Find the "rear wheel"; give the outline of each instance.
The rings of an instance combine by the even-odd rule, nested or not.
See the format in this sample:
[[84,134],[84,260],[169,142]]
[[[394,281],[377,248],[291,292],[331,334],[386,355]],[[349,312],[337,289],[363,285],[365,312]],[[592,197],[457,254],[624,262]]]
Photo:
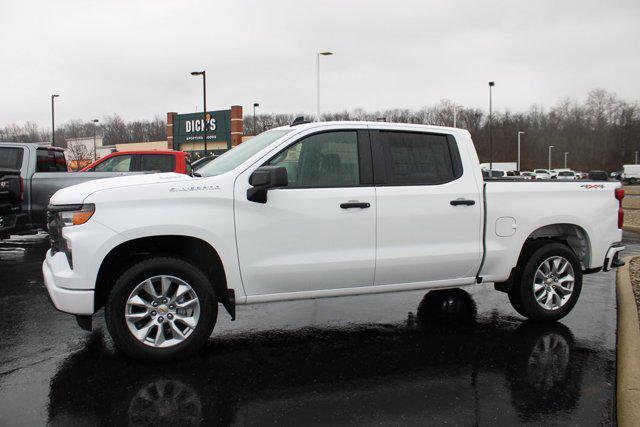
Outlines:
[[534,320],[559,320],[568,314],[576,304],[580,294],[582,285],[582,275],[580,263],[575,254],[570,248],[563,244],[555,242],[543,243],[535,244],[524,252],[512,289],[509,293],[509,298],[513,306],[521,315]]
[[109,296],[105,310],[107,326],[117,348],[132,357],[149,360],[167,360],[187,356],[201,347],[211,334],[217,317],[217,303],[211,286],[207,278],[199,269],[185,261],[173,258],[159,257],[143,261],[127,269],[117,280]]

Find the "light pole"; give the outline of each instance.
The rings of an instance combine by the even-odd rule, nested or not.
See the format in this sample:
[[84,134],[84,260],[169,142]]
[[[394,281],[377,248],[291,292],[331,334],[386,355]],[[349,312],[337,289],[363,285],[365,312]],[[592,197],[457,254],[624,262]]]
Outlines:
[[551,145],[548,148],[548,167],[550,173],[551,171],[551,152],[554,147],[555,146]]
[[328,51],[324,51],[326,52],[318,52],[317,55],[317,59],[316,63],[317,67],[317,121],[320,121],[320,57],[323,56],[328,56],[333,55],[333,53]]
[[203,79],[203,112],[204,130],[203,128],[204,136],[204,145],[205,157],[207,154],[207,132],[208,122],[207,118],[206,97],[206,71],[192,72],[191,71],[191,75],[196,76],[201,75]]
[[259,107],[259,103],[253,103],[253,134],[254,136],[257,135],[256,122],[256,107]]
[[96,140],[96,124],[97,124],[99,120],[97,119],[93,119],[93,128],[94,132],[93,139],[94,157],[94,163],[97,159]]
[[489,121],[490,143],[490,169],[492,169],[493,151],[492,129],[492,87],[494,87],[496,82],[490,81],[489,84],[490,106],[489,104],[490,110]]
[[456,128],[457,109],[457,106],[454,102],[453,109],[453,127]]
[[521,169],[521,135],[525,134],[525,132],[523,131],[518,131],[517,136],[517,170],[520,171]]
[[566,170],[567,166],[567,157],[569,153],[570,152],[564,152],[564,167]]
[[638,162],[638,151],[635,151],[635,163],[637,166]]
[[54,106],[54,99],[60,96],[57,94],[52,94],[51,97],[51,108],[52,128],[52,146],[55,146],[55,131]]

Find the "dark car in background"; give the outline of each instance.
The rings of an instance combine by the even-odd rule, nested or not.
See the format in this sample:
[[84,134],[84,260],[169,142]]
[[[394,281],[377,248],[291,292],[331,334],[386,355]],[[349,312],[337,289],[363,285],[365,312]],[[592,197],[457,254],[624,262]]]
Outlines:
[[608,175],[606,171],[598,170],[593,170],[588,172],[588,180],[607,181],[608,179]]

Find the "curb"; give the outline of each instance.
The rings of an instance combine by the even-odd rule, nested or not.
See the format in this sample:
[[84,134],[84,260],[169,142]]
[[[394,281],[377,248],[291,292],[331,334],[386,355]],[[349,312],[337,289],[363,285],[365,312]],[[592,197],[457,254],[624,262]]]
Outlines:
[[617,421],[619,426],[636,426],[640,417],[640,327],[638,321],[638,313],[635,299],[631,283],[629,263],[635,257],[624,257],[625,265],[617,270],[617,278],[616,282],[617,296],[617,374],[616,407]]
[[623,230],[633,232],[640,233],[640,226],[624,225],[623,226]]

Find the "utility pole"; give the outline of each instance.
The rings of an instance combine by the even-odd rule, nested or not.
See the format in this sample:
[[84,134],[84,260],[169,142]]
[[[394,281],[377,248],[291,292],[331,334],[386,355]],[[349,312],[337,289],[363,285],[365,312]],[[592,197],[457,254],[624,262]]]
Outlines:
[[551,152],[554,147],[555,146],[551,145],[548,148],[548,169],[550,173],[551,171]]
[[254,101],[253,106],[253,134],[254,136],[257,135],[256,122],[256,107],[260,106],[259,105],[259,103],[255,103]]
[[567,157],[569,153],[570,152],[564,152],[564,167],[566,170],[567,166]]
[[521,136],[526,132],[522,131],[518,131],[517,136],[517,170],[521,172]]
[[319,123],[320,119],[320,57],[323,56],[329,56],[334,54],[331,52],[326,51],[324,52],[318,52],[317,55],[317,59],[316,63],[317,67],[317,120]]
[[52,94],[51,97],[51,109],[52,129],[52,146],[56,147],[55,146],[55,122],[54,115],[55,117],[54,110],[55,110],[54,105],[54,99],[60,95],[56,94]]
[[207,136],[208,120],[207,116],[206,97],[206,71],[205,70],[197,72],[191,72],[191,75],[196,76],[201,75],[203,79],[203,115],[204,127],[203,131],[204,135],[204,145],[205,157],[208,153],[207,146]]
[[93,119],[93,124],[94,124],[93,128],[94,132],[93,138],[94,158],[94,163],[97,159],[96,138],[96,124],[97,124],[99,120],[97,119]]
[[456,128],[457,109],[457,106],[454,102],[453,109],[453,127]]
[[493,149],[492,128],[492,87],[496,86],[495,85],[495,82],[491,81],[489,82],[490,108],[489,122],[490,142],[490,169],[492,169],[493,155]]

